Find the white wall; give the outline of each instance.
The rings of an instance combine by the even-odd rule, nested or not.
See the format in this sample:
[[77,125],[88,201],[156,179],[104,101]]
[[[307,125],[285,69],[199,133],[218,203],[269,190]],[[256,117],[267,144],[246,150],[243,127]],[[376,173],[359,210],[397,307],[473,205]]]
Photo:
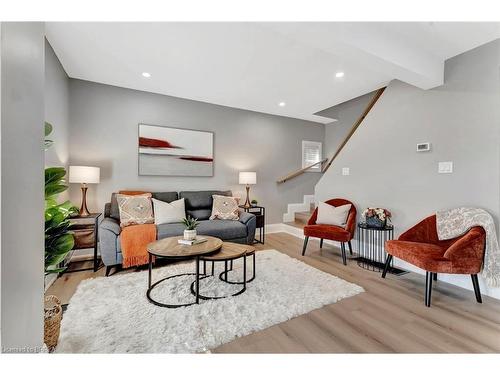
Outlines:
[[[324,125],[300,120],[248,111],[156,94],[78,80],[70,79],[70,165],[101,166],[101,184],[89,187],[88,199],[89,209],[102,211],[112,192],[124,189],[138,189],[150,191],[168,191],[222,189],[231,189],[235,195],[244,196],[244,187],[238,184],[238,171],[248,170],[257,172],[257,185],[251,187],[251,198],[256,198],[266,209],[266,223],[280,223],[289,203],[301,202],[304,194],[312,194],[320,175],[315,173],[304,174],[287,183],[278,185],[275,180],[301,167],[301,140],[324,141]],[[214,177],[183,177],[139,176],[137,149],[138,123],[143,123],[211,131],[215,132],[214,164]],[[70,188],[70,196],[74,204],[80,205],[80,187],[73,184]]]
[[[500,93],[499,88],[500,40],[493,42],[448,60],[445,66],[445,84],[438,88],[425,91],[397,81],[392,82],[331,167],[315,187],[316,199],[323,200],[335,197],[344,197],[353,201],[360,211],[369,206],[385,207],[392,211],[397,234],[438,210],[462,206],[476,206],[488,210],[494,217],[497,227],[500,214]],[[437,174],[437,161],[454,161],[454,174]],[[443,279],[470,289],[470,276],[443,276]],[[418,142],[432,142],[432,151],[428,153],[417,153],[415,149]],[[482,292],[500,298],[500,289],[488,289],[481,280]],[[350,176],[341,176],[342,167],[350,167]]]
[[43,264],[44,256],[43,209],[44,205],[43,186],[43,131],[44,109],[43,93],[44,73],[44,23],[1,23],[1,172],[1,204],[2,212],[1,233],[1,338],[3,351],[39,351],[43,343]]

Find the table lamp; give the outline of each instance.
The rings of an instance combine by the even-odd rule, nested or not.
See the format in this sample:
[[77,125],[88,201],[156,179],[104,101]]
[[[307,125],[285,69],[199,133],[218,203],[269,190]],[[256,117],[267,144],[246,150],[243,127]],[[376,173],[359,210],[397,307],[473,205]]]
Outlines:
[[251,207],[249,195],[250,185],[256,184],[256,172],[239,172],[239,184],[246,185],[246,200],[244,205],[245,209]]
[[79,213],[80,216],[89,216],[90,214],[87,208],[86,199],[87,188],[87,184],[95,183],[95,184],[100,182],[100,167],[80,166],[69,166],[69,183],[80,183],[82,192],[82,201]]

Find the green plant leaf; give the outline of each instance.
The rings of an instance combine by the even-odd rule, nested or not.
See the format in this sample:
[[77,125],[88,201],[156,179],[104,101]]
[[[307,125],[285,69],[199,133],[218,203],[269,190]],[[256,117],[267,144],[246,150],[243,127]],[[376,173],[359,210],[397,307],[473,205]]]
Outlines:
[[53,129],[53,127],[49,122],[45,121],[44,126],[44,131],[45,137],[51,134],[51,133]]
[[66,174],[66,171],[64,167],[50,167],[45,169],[45,185],[49,184],[54,183],[56,182],[61,183],[63,179]]

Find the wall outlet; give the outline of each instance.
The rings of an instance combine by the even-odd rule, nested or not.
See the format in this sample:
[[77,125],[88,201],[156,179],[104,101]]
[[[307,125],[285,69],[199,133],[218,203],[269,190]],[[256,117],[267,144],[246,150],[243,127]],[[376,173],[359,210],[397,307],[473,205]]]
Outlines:
[[438,165],[438,173],[453,173],[453,162],[449,161],[447,162],[439,162]]
[[342,175],[345,176],[350,175],[350,171],[349,167],[343,167],[342,170]]
[[424,143],[418,143],[416,149],[417,152],[427,152],[431,150],[431,144],[428,142]]

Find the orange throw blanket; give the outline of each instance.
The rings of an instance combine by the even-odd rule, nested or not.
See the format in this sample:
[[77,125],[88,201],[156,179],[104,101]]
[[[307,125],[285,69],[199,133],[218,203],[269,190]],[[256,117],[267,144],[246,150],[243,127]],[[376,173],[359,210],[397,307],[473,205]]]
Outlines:
[[121,247],[123,260],[122,264],[125,268],[147,264],[149,260],[149,256],[147,250],[147,245],[152,242],[156,241],[156,228],[155,224],[143,224],[139,225],[134,225],[128,226],[122,229],[120,236]]

